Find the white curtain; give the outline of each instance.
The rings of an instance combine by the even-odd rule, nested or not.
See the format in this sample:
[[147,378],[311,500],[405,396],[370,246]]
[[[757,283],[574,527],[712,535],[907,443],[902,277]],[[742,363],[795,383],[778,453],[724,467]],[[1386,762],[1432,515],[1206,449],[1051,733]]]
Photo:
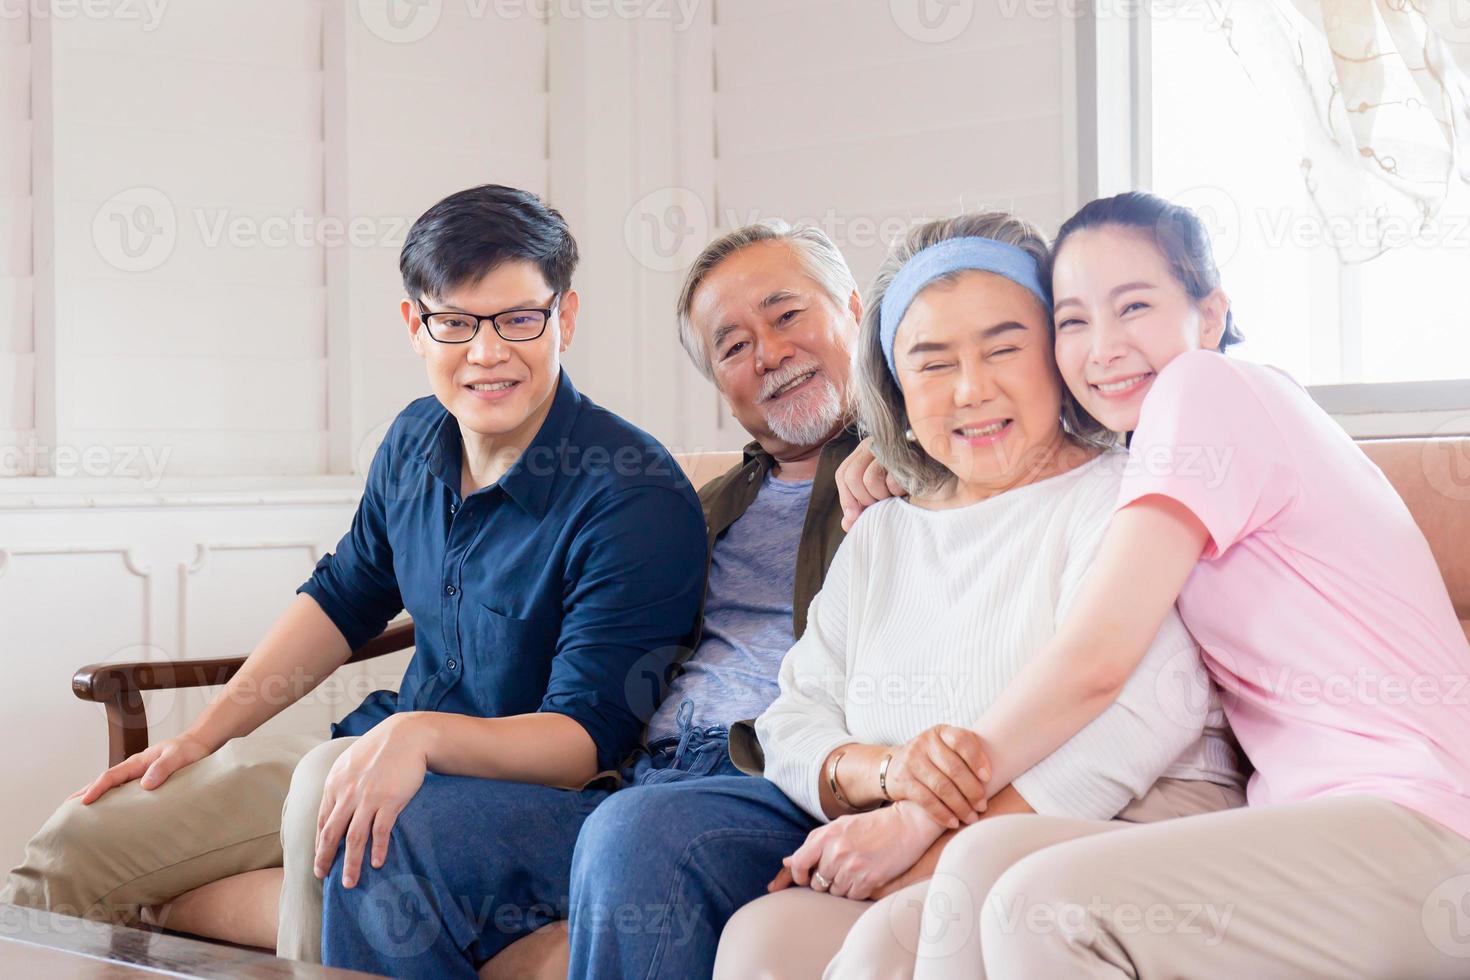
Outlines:
[[1343,262],[1360,262],[1378,255],[1408,234],[1424,233],[1438,220],[1446,199],[1459,184],[1470,185],[1470,0],[1207,0],[1216,25],[1256,85],[1302,129],[1304,151],[1300,163],[1303,182],[1325,221],[1352,221],[1359,230],[1337,246]]

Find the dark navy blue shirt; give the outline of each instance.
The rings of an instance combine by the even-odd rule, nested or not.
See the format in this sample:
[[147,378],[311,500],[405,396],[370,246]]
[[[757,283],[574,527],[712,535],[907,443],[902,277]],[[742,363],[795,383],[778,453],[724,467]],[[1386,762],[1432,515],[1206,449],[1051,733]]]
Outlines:
[[333,728],[333,737],[362,734],[395,711],[440,711],[490,717],[549,710],[575,718],[596,743],[600,769],[613,769],[638,744],[649,713],[642,681],[686,655],[702,599],[708,543],[700,503],[677,463],[654,438],[580,395],[563,371],[548,416],[524,453],[496,483],[461,499],[462,440],[456,419],[432,396],[414,401],[397,417],[374,459],[351,529],[299,590],[313,597],[355,650],[375,636],[405,607],[414,619],[416,649],[398,692],[377,691]]

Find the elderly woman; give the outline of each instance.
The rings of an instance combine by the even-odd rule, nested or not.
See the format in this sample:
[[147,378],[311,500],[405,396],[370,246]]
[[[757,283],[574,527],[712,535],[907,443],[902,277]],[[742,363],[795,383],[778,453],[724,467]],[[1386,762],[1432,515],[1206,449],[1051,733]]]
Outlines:
[[[1050,303],[1040,278],[1047,246],[1035,228],[1007,214],[975,214],[920,226],[894,251],[877,278],[856,356],[859,410],[880,460],[911,495],[872,506],[838,551],[801,638],[782,663],[780,696],[757,722],[768,778],[820,822],[772,884],[773,894],[744,907],[723,932],[716,974],[730,977],[819,975],[864,915],[886,937],[915,934],[925,879],[961,824],[1042,814],[1092,821],[1102,830],[1236,806],[1243,800],[1236,754],[1195,643],[1172,609],[1159,625],[1150,649],[1113,706],[985,804],[985,755],[966,725],[999,696],[1066,614],[1102,537],[1118,495],[1122,455],[1067,394],[1054,363]],[[913,944],[889,941],[837,959],[833,968],[888,978],[913,971]],[[975,895],[985,895],[985,882],[969,882]]]

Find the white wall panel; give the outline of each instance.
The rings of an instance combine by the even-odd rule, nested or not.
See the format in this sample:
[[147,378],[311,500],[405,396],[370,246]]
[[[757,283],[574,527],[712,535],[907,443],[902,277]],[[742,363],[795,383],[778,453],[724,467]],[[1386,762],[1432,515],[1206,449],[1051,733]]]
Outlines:
[[218,432],[225,429],[252,432],[320,432],[325,426],[325,361],[319,360],[227,359],[113,356],[111,357],[78,356],[72,358],[70,371],[74,385],[86,390],[111,390],[126,395],[110,403],[96,400],[68,415],[75,427],[98,430],[106,428],[145,428],[163,418],[171,430]]
[[[13,536],[4,537],[8,548],[0,548],[0,620],[6,627],[3,659],[7,680],[0,688],[0,716],[4,723],[6,752],[0,754],[0,776],[12,789],[0,811],[0,864],[11,867],[18,863],[25,840],[66,796],[80,788],[106,765],[106,722],[102,707],[80,702],[71,695],[70,676],[86,662],[148,659],[154,621],[152,586],[155,569],[117,537],[70,544],[18,546]],[[65,588],[67,615],[57,615],[59,586]]]
[[720,3],[715,34],[717,195],[719,206],[714,218],[721,231],[768,215],[816,223],[833,236],[865,289],[886,250],[886,242],[913,222],[982,207],[1010,207],[1052,231],[1062,218],[1061,205],[1071,180],[1063,150],[1065,66],[1064,17],[1028,18],[1024,5],[959,4],[929,9],[957,18],[947,25],[905,21],[898,15],[910,5],[871,5],[852,0],[803,0],[797,3]]
[[[306,579],[322,552],[321,543],[310,538],[253,540],[221,537],[198,543],[194,559],[177,567],[179,657],[196,658],[242,654],[258,641],[278,615],[294,588]],[[407,662],[404,654],[348,668],[280,713],[259,730],[264,734],[327,732],[330,724],[354,709],[371,690],[397,687]],[[179,692],[175,702],[156,718],[150,705],[150,726],[160,733],[182,731],[207,704],[213,691]]]
[[[1052,17],[1027,17],[1028,3],[1018,2],[926,4],[913,0],[879,4],[868,0],[718,0],[716,14],[717,46],[716,64],[720,91],[776,82],[806,82],[858,64],[867,67],[870,76],[900,90],[908,87],[907,75],[914,62],[961,54],[976,67],[999,49],[1025,49],[1050,62],[1062,53],[1056,46],[1066,4],[1057,4]],[[915,100],[940,99],[970,106],[981,111],[996,105],[981,94],[955,86],[939,93],[909,89]],[[899,18],[923,8],[939,17],[928,31],[918,18]]]
[[[357,493],[349,488],[335,491],[241,494],[238,500],[219,494],[78,498],[66,504],[53,495],[40,507],[0,498],[0,622],[6,627],[1,656],[8,676],[0,691],[0,782],[25,788],[0,807],[0,865],[14,866],[25,841],[59,802],[106,767],[107,729],[102,707],[78,701],[69,688],[73,672],[88,663],[245,655],[311,572],[315,556],[332,549],[349,524]],[[408,656],[400,655],[344,669],[304,703],[281,714],[264,731],[323,734],[371,689],[396,687]],[[146,698],[153,740],[178,734],[195,718],[213,691],[152,692]]]
[[[33,231],[31,109],[31,52],[28,9],[22,7],[17,16],[6,17],[0,27],[0,452],[27,444],[33,438],[35,423],[35,375],[32,235]],[[30,472],[16,465],[16,457],[0,458],[0,477]]]
[[430,392],[421,361],[410,349],[399,311],[402,290],[397,261],[407,230],[424,211],[448,194],[477,184],[502,183],[545,195],[547,188],[547,23],[532,16],[498,18],[495,4],[448,3],[420,8],[427,20],[410,19],[408,30],[398,31],[374,10],[374,3],[333,1],[326,6],[325,60],[327,75],[325,130],[330,181],[327,187],[328,212],[370,222],[383,234],[332,252],[328,257],[331,377],[332,467],[335,472],[365,465],[391,419],[410,401]]
[[207,358],[227,353],[230,358],[322,359],[326,356],[324,333],[300,329],[299,322],[322,322],[325,318],[325,295],[316,284],[174,282],[169,285],[167,302],[159,303],[156,288],[148,283],[122,277],[113,281],[98,281],[81,294],[69,298],[77,346],[91,357],[140,356]]
[[[228,137],[249,136],[295,140],[320,131],[322,79],[318,67],[272,67],[268,72],[254,64],[181,57],[164,58],[132,52],[69,51],[68,63],[86,62],[85,70],[64,71],[57,76],[58,97],[75,108],[66,122],[75,125],[119,127],[152,131],[167,127],[189,137],[212,133]],[[98,75],[110,79],[106,87],[95,84]]]
[[272,67],[301,67],[319,58],[321,46],[321,5],[319,0],[252,0],[248,3],[221,3],[208,0],[163,3],[163,16],[155,20],[145,16],[145,3],[126,5],[138,11],[138,17],[73,17],[55,20],[67,29],[58,35],[58,44],[75,50],[113,51],[160,58],[189,58]]
[[[320,474],[327,468],[325,263],[324,174],[320,2],[268,2],[261,5],[167,4],[153,26],[121,18],[51,17],[46,26],[46,67],[40,79],[50,114],[48,226],[54,258],[47,387],[56,446],[119,451],[141,429],[154,447],[168,450],[169,477],[257,473],[290,476]],[[254,434],[266,431],[296,432],[309,437],[273,456]],[[186,435],[209,429],[209,441]]]

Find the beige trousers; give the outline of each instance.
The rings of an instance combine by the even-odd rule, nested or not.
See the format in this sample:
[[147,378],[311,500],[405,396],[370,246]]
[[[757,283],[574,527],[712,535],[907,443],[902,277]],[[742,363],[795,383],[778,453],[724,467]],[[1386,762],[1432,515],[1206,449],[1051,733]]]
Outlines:
[[[805,888],[789,888],[746,905],[727,924],[722,935],[714,974],[717,980],[800,978],[896,978],[913,976],[921,949],[947,956],[977,903],[964,907],[950,904],[950,895],[925,900],[935,884],[963,874],[961,891],[982,896],[1013,863],[1064,838],[1052,822],[1066,823],[1071,837],[1129,828],[1153,822],[1240,807],[1245,802],[1242,790],[1202,781],[1160,779],[1145,797],[1134,801],[1112,821],[1067,820],[1033,815],[1012,815],[987,818],[957,834],[943,852],[934,877],[873,902],[848,900]],[[967,976],[984,976],[977,966]],[[937,935],[926,916],[940,927]]]
[[[27,845],[22,863],[11,872],[0,894],[0,902],[120,923],[134,922],[143,907],[160,905],[205,884],[248,871],[283,866],[283,843],[314,838],[323,782],[332,764],[352,739],[325,740],[320,737],[255,735],[232,740],[212,755],[181,770],[154,791],[144,791],[136,781],[117,788],[86,808],[73,799],[62,804]],[[279,954],[297,959],[320,960],[321,885],[312,872],[310,850],[296,846],[294,852],[308,854],[306,862],[287,861],[280,906]]]
[[1347,796],[1281,806],[1233,809],[1142,826],[1013,815],[984,821],[958,834],[943,854],[933,878],[874,903],[856,903],[797,888],[760,900],[736,914],[722,937],[717,977],[829,977],[1006,978],[1057,977],[1360,977],[1461,978],[1470,976],[1470,841],[1424,816],[1375,797]]

